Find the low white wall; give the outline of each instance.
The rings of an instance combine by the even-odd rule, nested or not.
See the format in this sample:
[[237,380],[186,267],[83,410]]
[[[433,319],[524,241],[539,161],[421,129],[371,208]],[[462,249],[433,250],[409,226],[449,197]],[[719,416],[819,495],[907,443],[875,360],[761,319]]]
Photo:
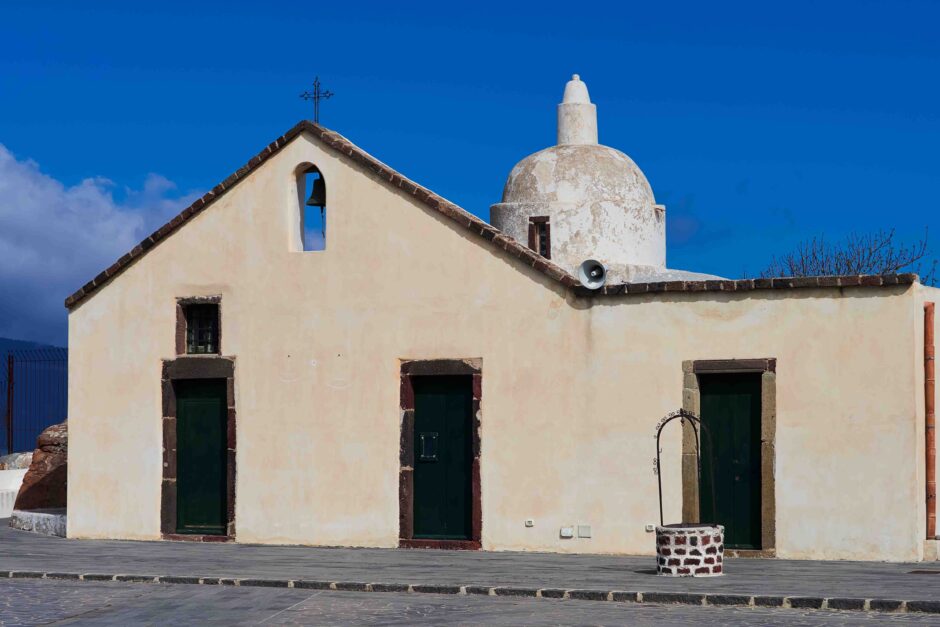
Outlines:
[[12,470],[0,470],[0,490],[11,490],[18,491],[21,485],[27,469],[14,469]]
[[0,518],[7,518],[11,516],[16,498],[27,469],[15,469],[13,470],[0,470]]

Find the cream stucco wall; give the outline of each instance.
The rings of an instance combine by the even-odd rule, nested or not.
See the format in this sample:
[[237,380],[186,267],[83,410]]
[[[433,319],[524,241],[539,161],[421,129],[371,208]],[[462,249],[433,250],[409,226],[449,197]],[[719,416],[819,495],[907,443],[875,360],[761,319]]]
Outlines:
[[[782,557],[910,560],[922,557],[924,528],[922,360],[916,355],[922,324],[920,288],[770,291],[733,295],[707,293],[595,299],[574,298],[562,288],[306,137],[301,136],[70,314],[70,385],[69,537],[160,538],[161,434],[161,360],[173,358],[176,297],[222,295],[223,354],[236,357],[237,450],[236,523],[238,542],[396,547],[398,535],[399,359],[481,357],[483,366],[482,497],[483,548],[652,554],[652,537],[643,528],[657,519],[653,432],[660,416],[681,406],[683,360],[772,357],[777,358],[777,554]],[[327,179],[327,243],[325,252],[298,252],[295,171],[301,163],[314,163]],[[679,521],[681,503],[678,427],[664,442],[666,521]],[[559,526],[592,524],[593,539],[561,540]]]

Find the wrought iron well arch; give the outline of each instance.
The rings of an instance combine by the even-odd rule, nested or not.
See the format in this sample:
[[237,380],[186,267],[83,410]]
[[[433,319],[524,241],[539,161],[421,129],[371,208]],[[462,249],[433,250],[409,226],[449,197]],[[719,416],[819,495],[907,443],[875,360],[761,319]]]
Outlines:
[[[658,422],[656,430],[656,455],[654,471],[657,476],[660,520],[660,525],[664,526],[662,489],[660,449],[660,440],[663,429],[670,422],[678,418],[683,422],[688,420],[695,436],[696,458],[696,478],[700,490],[702,477],[701,458],[700,432],[711,440],[710,433],[700,418],[693,413],[684,409],[680,409],[666,415]],[[710,483],[713,504],[715,501],[714,466],[712,463],[710,470],[712,475]],[[697,523],[701,523],[701,512],[699,506],[699,514]]]

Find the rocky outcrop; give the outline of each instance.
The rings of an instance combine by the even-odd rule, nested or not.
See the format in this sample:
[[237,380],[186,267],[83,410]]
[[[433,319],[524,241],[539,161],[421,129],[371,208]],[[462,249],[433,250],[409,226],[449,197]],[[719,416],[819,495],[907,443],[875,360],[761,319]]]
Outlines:
[[32,461],[24,478],[15,503],[15,510],[30,510],[66,507],[68,431],[66,422],[46,428],[37,439],[37,448],[33,453]]

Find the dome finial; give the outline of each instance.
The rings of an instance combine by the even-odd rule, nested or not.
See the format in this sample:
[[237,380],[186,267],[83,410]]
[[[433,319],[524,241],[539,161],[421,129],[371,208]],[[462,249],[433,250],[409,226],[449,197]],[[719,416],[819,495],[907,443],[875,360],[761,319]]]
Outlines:
[[565,87],[562,103],[558,107],[558,145],[575,144],[598,144],[598,137],[596,107],[591,102],[586,84],[581,81],[578,74],[574,74]]
[[567,82],[564,92],[563,103],[571,103],[590,104],[590,99],[586,84],[580,78],[578,74],[573,74],[571,80]]

